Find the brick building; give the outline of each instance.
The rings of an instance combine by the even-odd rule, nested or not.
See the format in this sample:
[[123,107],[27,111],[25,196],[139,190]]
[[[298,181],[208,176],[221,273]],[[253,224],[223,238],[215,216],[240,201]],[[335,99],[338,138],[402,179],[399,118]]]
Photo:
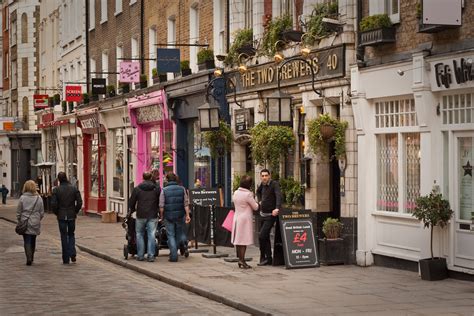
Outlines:
[[444,5],[412,0],[408,1],[392,1],[390,6],[381,5],[378,1],[363,1],[360,10],[363,19],[376,14],[387,14],[393,25],[383,30],[361,30],[359,37],[358,64],[351,67],[351,91],[357,132],[359,155],[358,179],[359,189],[359,230],[365,234],[359,234],[357,258],[360,265],[402,263],[404,267],[418,271],[418,260],[429,256],[430,233],[412,215],[417,197],[428,194],[432,190],[438,191],[450,202],[454,215],[447,229],[435,229],[434,244],[435,256],[447,258],[448,267],[452,274],[459,272],[474,274],[474,259],[473,206],[474,188],[471,168],[474,157],[474,121],[472,69],[474,43],[472,39],[474,10],[473,3],[465,1],[446,1]]

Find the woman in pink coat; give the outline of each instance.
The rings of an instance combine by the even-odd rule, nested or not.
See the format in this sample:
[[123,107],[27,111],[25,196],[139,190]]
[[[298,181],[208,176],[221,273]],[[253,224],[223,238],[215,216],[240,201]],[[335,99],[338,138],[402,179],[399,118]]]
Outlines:
[[239,188],[233,193],[233,200],[235,208],[235,214],[233,220],[233,226],[231,238],[232,242],[236,247],[236,251],[239,259],[238,266],[243,269],[247,269],[252,268],[245,261],[246,246],[254,244],[253,231],[253,211],[258,210],[259,206],[254,197],[254,193],[250,191],[252,183],[252,179],[250,176],[244,175],[241,179]]

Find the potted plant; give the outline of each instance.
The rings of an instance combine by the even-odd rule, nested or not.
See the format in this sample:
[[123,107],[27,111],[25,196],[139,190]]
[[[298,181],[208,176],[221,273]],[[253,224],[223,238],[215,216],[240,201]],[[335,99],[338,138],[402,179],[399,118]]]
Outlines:
[[268,164],[274,174],[277,175],[279,170],[280,163],[283,157],[287,155],[289,150],[293,149],[296,142],[296,138],[291,128],[287,126],[279,126],[275,125],[269,126],[267,121],[262,121],[250,129],[251,140],[250,149],[251,147],[252,156],[256,164],[263,165]]
[[[282,39],[282,35],[284,31],[292,30],[293,23],[291,16],[287,15],[283,15],[283,16],[273,19],[269,22],[266,28],[266,32],[265,32],[263,37],[261,53],[267,56],[272,56],[276,53],[277,49],[275,46],[278,41]],[[281,41],[282,45],[278,49],[281,49],[285,42]]]
[[242,53],[246,54],[246,55],[250,56],[255,54],[255,50],[253,47],[253,29],[240,29],[234,32],[234,39],[232,44],[224,61],[226,65],[231,67],[235,64],[239,62],[237,57]]
[[322,229],[325,237],[319,239],[319,247],[320,263],[326,265],[343,264],[345,255],[344,248],[344,241],[341,237],[343,228],[343,224],[341,223],[339,219],[329,217],[323,222]]
[[419,260],[420,273],[423,280],[441,280],[447,278],[448,274],[446,263],[446,259],[441,257],[434,257],[433,250],[433,231],[435,226],[443,227],[447,226],[448,222],[452,216],[453,212],[451,208],[448,200],[443,199],[441,194],[434,190],[428,195],[419,197],[416,201],[415,211],[411,215],[423,222],[425,228],[430,228],[430,242],[431,258],[428,258]]
[[283,203],[286,208],[296,208],[300,209],[304,202],[304,188],[301,183],[295,180],[291,177],[283,178],[279,180],[282,196]]
[[215,68],[214,55],[213,49],[209,49],[205,48],[207,49],[201,49],[197,54],[198,69],[201,70],[211,69]]
[[54,100],[54,105],[59,105],[61,100],[60,99],[60,94],[54,94],[53,98]]
[[309,146],[315,154],[319,154],[324,158],[328,158],[329,153],[328,146],[329,142],[334,140],[335,144],[335,153],[334,157],[330,157],[330,159],[336,158],[337,159],[343,159],[345,155],[345,132],[348,126],[348,123],[331,117],[328,113],[320,115],[317,119],[308,120],[308,134]]
[[219,129],[214,131],[207,131],[203,133],[204,144],[209,147],[212,157],[214,158],[222,156],[227,152],[227,153],[231,151],[231,147],[233,139],[232,131],[229,125],[223,121],[219,121]]
[[191,70],[190,65],[188,60],[184,60],[180,62],[181,73],[183,77],[190,75],[191,75],[192,71]]
[[142,89],[147,87],[147,75],[145,74],[141,74],[140,77],[140,88],[142,88]]
[[110,97],[114,97],[116,95],[115,86],[113,85],[107,85],[106,88],[107,96]]
[[74,102],[70,101],[69,103],[68,101],[69,113],[72,113],[74,109]]
[[395,29],[392,25],[390,18],[387,14],[377,14],[375,15],[367,16],[362,19],[359,25],[360,33],[360,46],[374,46],[389,43],[395,42]]
[[161,81],[159,81],[159,77],[157,68],[152,68],[152,80],[153,84],[157,84]]
[[89,99],[89,94],[87,93],[83,93],[82,96],[82,100],[84,104],[88,104],[90,100]]
[[129,83],[123,83],[122,81],[119,85],[119,92],[123,93],[121,94],[129,93],[130,91],[130,87]]
[[63,100],[61,103],[62,113],[64,116],[67,112],[67,102]]

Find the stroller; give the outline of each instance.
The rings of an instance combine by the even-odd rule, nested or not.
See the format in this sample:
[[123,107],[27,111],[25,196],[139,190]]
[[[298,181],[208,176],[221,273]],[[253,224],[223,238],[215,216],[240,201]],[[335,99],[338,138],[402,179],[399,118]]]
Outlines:
[[[125,237],[128,243],[123,246],[123,254],[125,259],[127,260],[129,255],[134,256],[137,254],[136,231],[136,221],[131,215],[127,215],[123,221],[122,226],[126,232]],[[160,249],[168,247],[167,242],[166,228],[164,222],[160,221],[157,228],[155,235],[156,241],[156,246],[155,253],[158,257]],[[144,240],[145,246],[147,243],[147,233],[144,236]]]

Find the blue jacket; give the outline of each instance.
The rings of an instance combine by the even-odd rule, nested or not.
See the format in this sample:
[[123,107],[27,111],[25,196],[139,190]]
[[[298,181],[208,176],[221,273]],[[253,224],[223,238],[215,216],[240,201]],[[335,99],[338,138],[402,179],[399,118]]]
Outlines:
[[163,192],[165,197],[164,214],[164,218],[169,221],[175,221],[181,219],[185,216],[185,208],[184,206],[185,192],[183,187],[178,185],[176,182],[168,182],[167,186],[163,188]]

